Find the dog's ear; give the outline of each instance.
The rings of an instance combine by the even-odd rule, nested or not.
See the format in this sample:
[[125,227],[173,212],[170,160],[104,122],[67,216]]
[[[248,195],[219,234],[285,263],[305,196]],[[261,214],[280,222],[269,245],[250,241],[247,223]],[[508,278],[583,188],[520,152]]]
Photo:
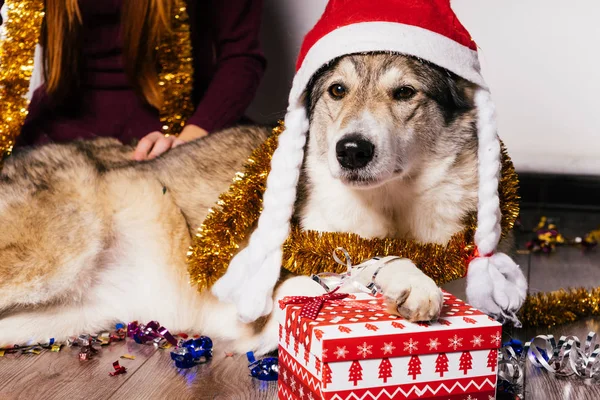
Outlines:
[[448,74],[448,85],[450,98],[453,108],[460,110],[468,110],[474,108],[474,98],[476,90],[476,85],[462,78],[452,74]]
[[476,86],[453,73],[430,62],[417,58],[409,57],[407,63],[411,66],[413,71],[424,86],[424,90],[427,95],[438,104],[443,114],[447,125],[453,122],[457,117],[474,108],[474,95]]
[[476,90],[476,85],[445,70],[445,82],[442,86],[446,87],[440,94],[439,92],[436,100],[441,107],[443,112],[446,124],[450,124],[462,115],[470,111],[475,107],[474,98]]

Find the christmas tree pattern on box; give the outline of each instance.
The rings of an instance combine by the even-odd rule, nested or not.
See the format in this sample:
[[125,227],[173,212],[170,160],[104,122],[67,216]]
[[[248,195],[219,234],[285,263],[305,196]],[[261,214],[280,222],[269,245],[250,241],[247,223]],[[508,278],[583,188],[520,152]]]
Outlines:
[[495,397],[497,354],[501,339],[501,325],[489,317],[448,293],[444,293],[444,304],[439,321],[431,323],[412,323],[386,312],[383,299],[365,294],[354,294],[343,300],[327,301],[314,321],[301,316],[302,304],[279,305],[285,312],[285,320],[280,321],[279,338],[279,361],[280,365],[279,386],[279,398],[318,399],[380,399],[409,398],[489,400]]

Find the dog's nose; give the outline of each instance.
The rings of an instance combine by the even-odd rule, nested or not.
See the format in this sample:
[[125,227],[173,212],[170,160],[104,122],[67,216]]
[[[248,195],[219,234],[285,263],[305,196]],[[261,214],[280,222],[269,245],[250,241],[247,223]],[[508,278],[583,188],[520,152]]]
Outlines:
[[342,139],[336,144],[336,151],[337,159],[341,166],[348,169],[358,169],[367,165],[373,158],[375,146],[370,142],[359,136],[352,135]]

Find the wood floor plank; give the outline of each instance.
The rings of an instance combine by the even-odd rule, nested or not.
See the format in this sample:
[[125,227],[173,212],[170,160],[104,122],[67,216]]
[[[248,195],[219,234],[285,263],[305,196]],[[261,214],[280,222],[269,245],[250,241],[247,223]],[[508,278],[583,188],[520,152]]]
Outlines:
[[[587,287],[593,287],[600,286],[600,253],[596,250],[588,252],[583,252],[579,249],[570,247],[562,247],[552,254],[531,254],[529,281],[530,293],[551,291],[563,288],[582,286]],[[526,370],[526,384],[525,399],[530,400],[559,400],[600,399],[600,385],[587,385],[579,378],[557,378],[544,371],[537,368],[528,363]],[[527,221],[537,221],[540,215],[545,215],[553,219],[558,226],[560,232],[567,237],[581,236],[586,232],[597,227],[600,222],[600,215],[566,210],[538,210],[534,213],[525,213]],[[569,324],[553,327],[549,329],[545,327],[527,328],[515,332],[515,337],[525,341],[541,334],[552,334],[556,337],[563,335],[575,335],[584,341],[589,331],[594,331],[600,333],[600,318],[596,317],[582,320]]]
[[276,382],[262,382],[250,377],[245,355],[238,355],[231,357],[224,355],[228,347],[226,343],[217,341],[214,344],[214,358],[206,364],[183,370],[175,368],[168,352],[157,352],[126,382],[113,394],[112,399],[130,398],[183,400],[194,399],[230,399],[269,400],[277,398],[277,389]]
[[553,254],[548,255],[542,254],[536,254],[532,255],[532,267],[530,275],[530,293],[544,292],[557,290],[562,288],[577,287],[581,287],[592,288],[600,286],[600,252],[595,251],[585,252],[577,248],[565,247]]
[[3,395],[3,388],[10,385],[12,380],[20,376],[28,371],[32,367],[34,363],[41,361],[46,357],[51,355],[44,353],[39,355],[8,354],[0,358],[0,399]]
[[[32,356],[27,360],[31,360],[17,375],[8,380],[0,389],[0,399],[42,399],[46,400],[61,399],[106,399],[134,374],[155,351],[154,347],[138,345],[134,342],[119,342],[103,347],[90,361],[78,361],[79,347],[66,347],[59,353],[46,352],[36,357]],[[113,371],[112,363],[117,360],[128,369],[126,374],[115,376],[109,376],[109,372]],[[10,369],[13,360],[0,360],[0,364],[4,364],[0,373],[5,369]],[[135,360],[120,359],[120,356],[127,353],[134,355]]]

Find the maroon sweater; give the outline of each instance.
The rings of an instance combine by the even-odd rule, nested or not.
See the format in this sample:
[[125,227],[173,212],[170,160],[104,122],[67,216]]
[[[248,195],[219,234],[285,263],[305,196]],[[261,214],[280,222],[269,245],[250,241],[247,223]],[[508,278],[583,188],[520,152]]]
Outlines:
[[[35,92],[30,105],[30,111],[19,142],[25,144],[68,141],[81,138],[85,139],[101,136],[114,137],[128,143],[160,128],[157,110],[148,106],[134,93],[125,73],[122,58],[122,43],[120,35],[120,10],[123,0],[79,0],[83,21],[83,64],[85,68],[81,104],[76,114],[51,110],[43,87]],[[210,132],[233,124],[240,119],[254,97],[265,68],[265,60],[261,51],[258,38],[262,5],[262,0],[187,0],[193,50],[194,79],[193,98],[196,109],[188,123],[197,125]]]

